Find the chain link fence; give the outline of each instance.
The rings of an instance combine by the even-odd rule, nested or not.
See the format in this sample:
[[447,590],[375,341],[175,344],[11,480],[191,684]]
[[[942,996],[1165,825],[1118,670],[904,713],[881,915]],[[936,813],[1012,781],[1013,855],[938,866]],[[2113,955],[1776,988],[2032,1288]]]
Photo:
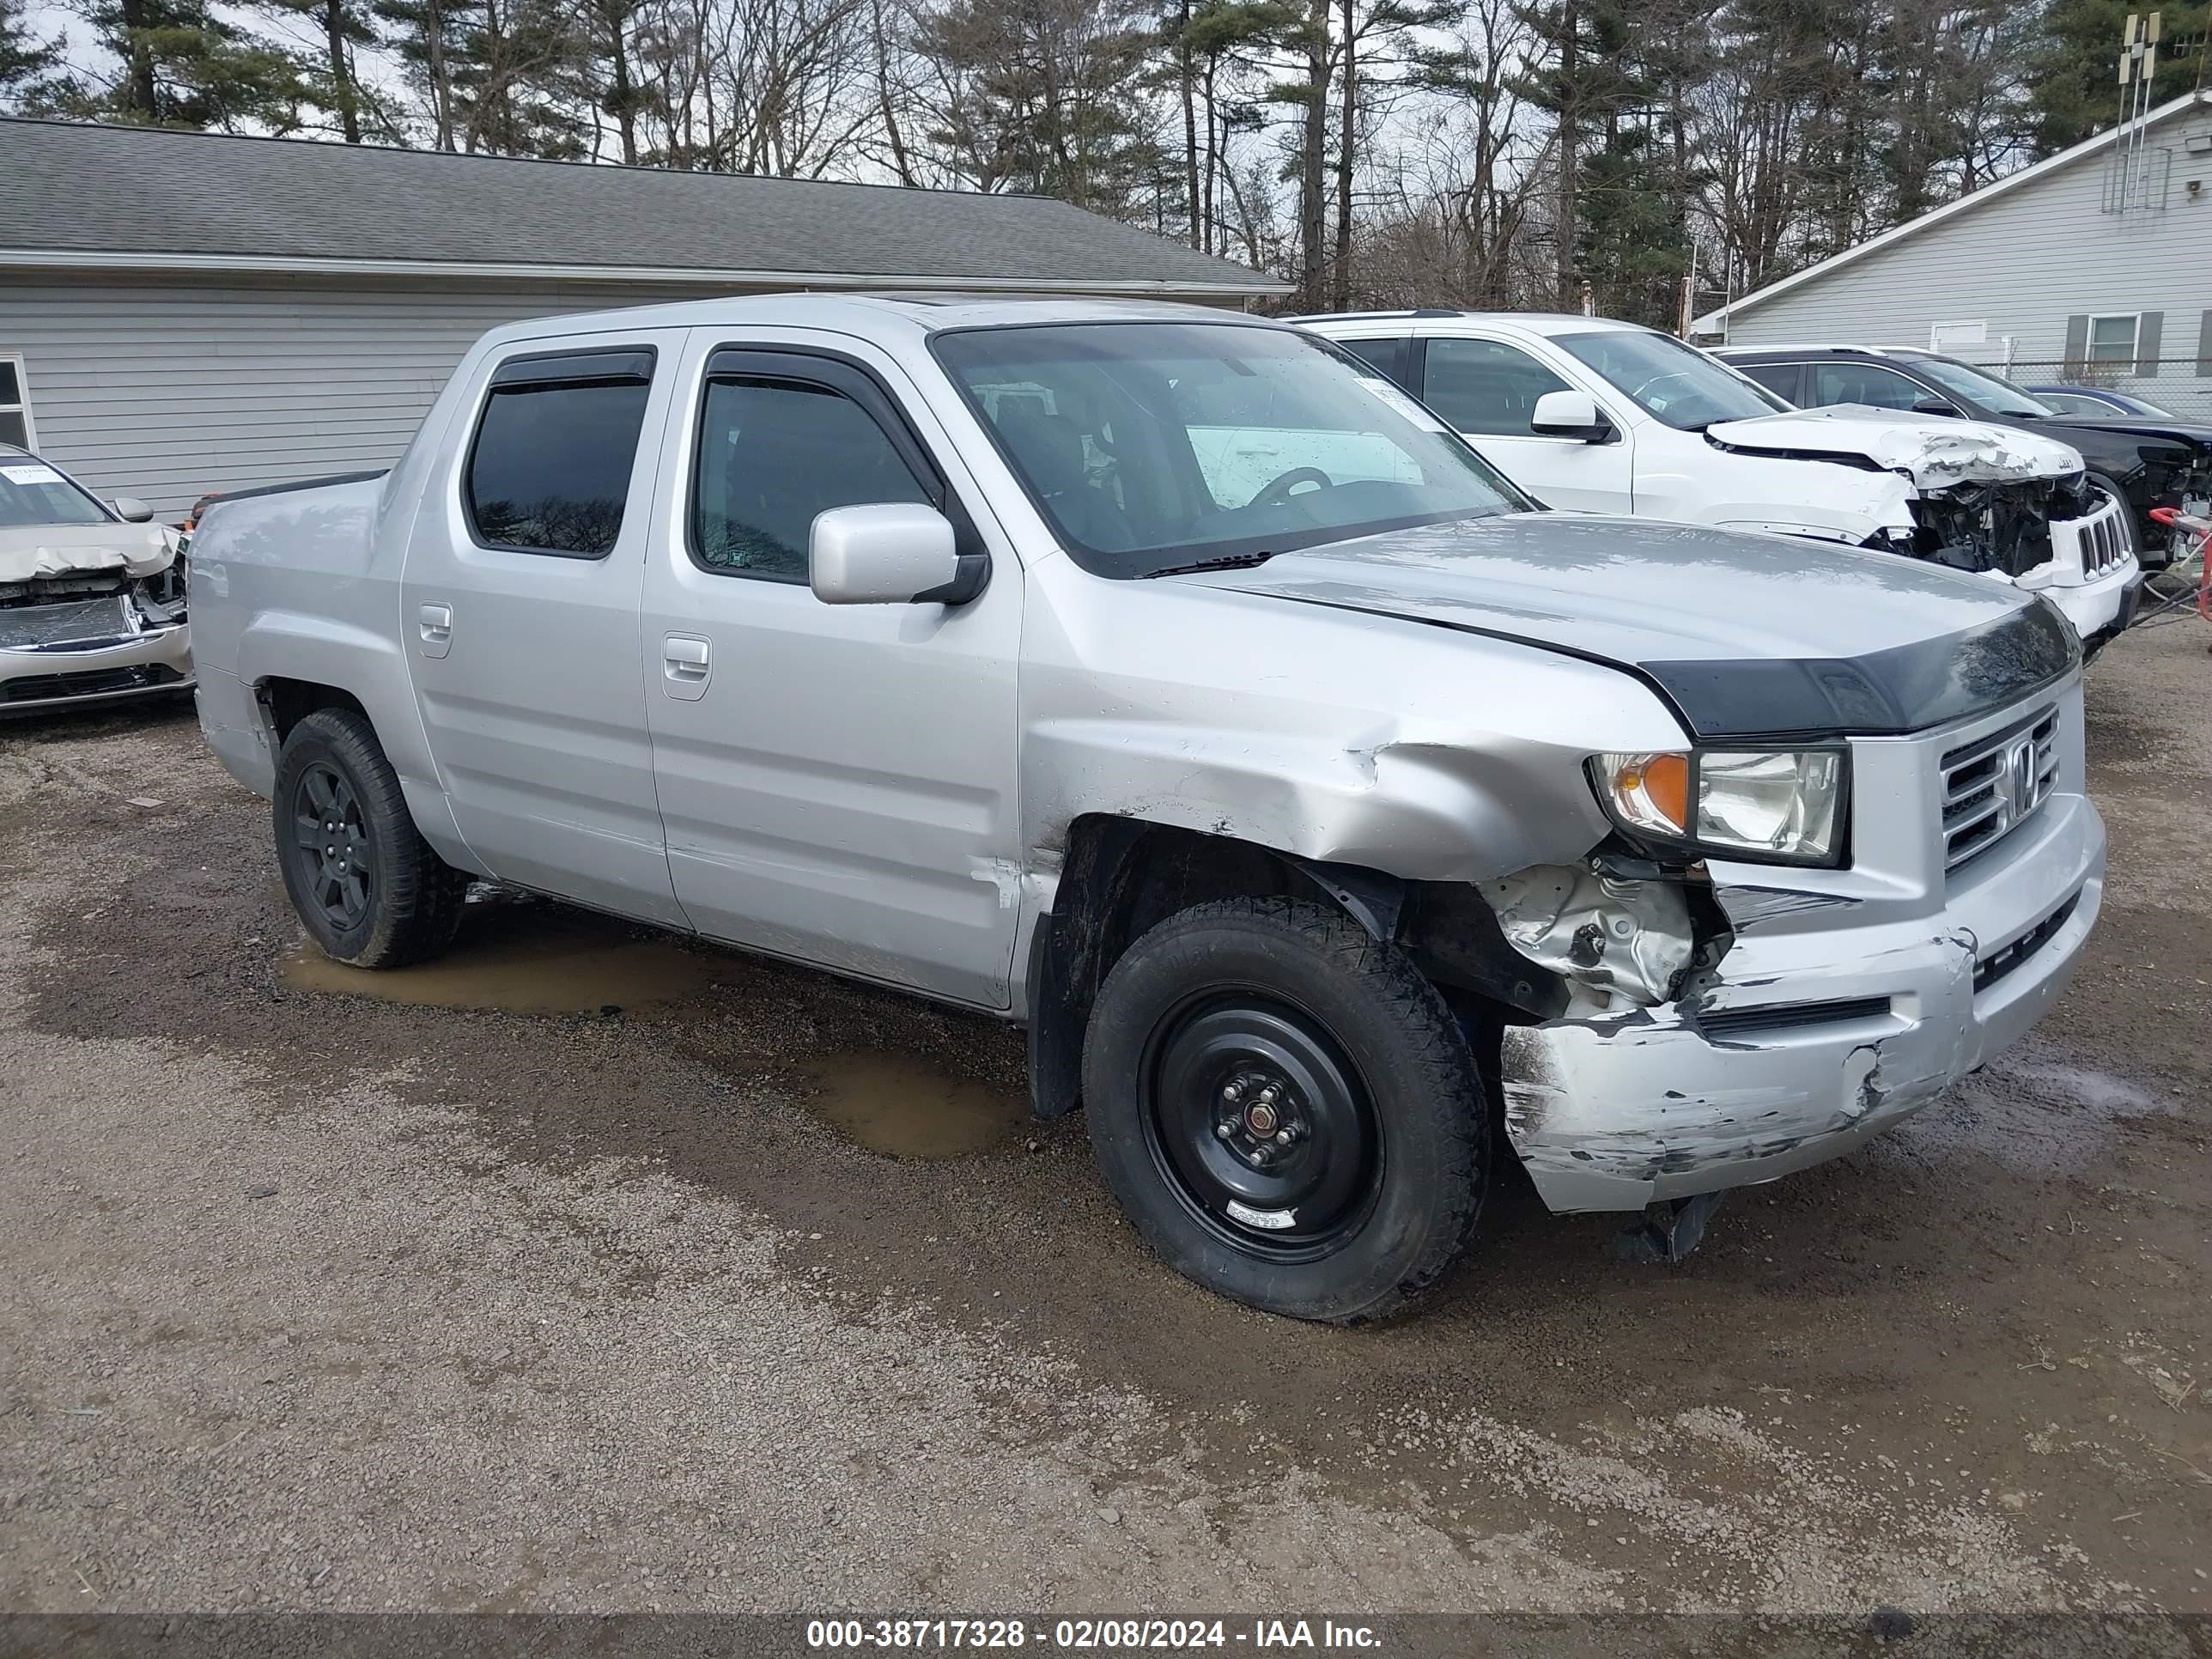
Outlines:
[[2027,390],[2050,386],[2114,392],[2148,403],[2179,419],[2212,424],[2212,361],[2165,356],[2154,362],[2084,362],[2079,360],[2014,358],[2008,362],[1985,354],[1953,353]]

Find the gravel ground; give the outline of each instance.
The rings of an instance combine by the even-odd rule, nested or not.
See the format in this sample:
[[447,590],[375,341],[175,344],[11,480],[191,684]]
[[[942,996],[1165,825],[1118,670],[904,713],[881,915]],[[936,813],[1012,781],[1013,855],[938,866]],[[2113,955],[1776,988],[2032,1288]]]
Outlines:
[[[2192,625],[2128,637],[2091,671],[2092,772],[2115,846],[2107,913],[2069,995],[2025,1046],[1859,1155],[1731,1200],[1698,1255],[1674,1270],[1615,1265],[1603,1218],[1556,1219],[1508,1192],[1468,1263],[1416,1320],[1351,1334],[1264,1319],[1206,1296],[1156,1266],[1101,1195],[1079,1126],[1020,1118],[1018,1042],[995,1027],[812,975],[531,906],[477,906],[460,966],[394,1002],[304,965],[273,872],[264,808],[220,773],[185,711],[138,711],[0,726],[0,1610],[1285,1609],[2212,1611],[2212,1357],[2207,1350],[2212,896],[2212,665]],[[929,1127],[907,1139],[884,1103],[912,1097]]]

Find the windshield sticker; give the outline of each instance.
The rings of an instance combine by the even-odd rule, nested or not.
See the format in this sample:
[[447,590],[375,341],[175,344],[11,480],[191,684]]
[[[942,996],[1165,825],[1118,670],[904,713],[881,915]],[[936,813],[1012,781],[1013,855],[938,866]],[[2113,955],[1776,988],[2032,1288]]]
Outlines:
[[44,484],[58,484],[64,482],[60,475],[50,467],[41,464],[33,463],[4,465],[0,465],[0,476],[18,485]]
[[1444,423],[1389,381],[1361,375],[1359,380],[1361,385],[1401,416],[1424,430],[1442,433],[1449,430]]

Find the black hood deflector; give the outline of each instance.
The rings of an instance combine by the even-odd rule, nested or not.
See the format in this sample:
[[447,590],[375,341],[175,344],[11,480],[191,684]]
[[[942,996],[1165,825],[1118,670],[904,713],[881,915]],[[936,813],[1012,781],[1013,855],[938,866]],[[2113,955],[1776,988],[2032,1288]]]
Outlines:
[[2039,601],[1960,633],[1905,644],[1850,659],[1747,659],[1647,662],[1630,665],[1664,694],[1699,741],[1805,735],[1897,736],[1921,731],[2006,707],[2064,676],[2081,663],[2081,647],[2070,625],[2054,606]]
[[[1779,658],[1625,662],[1554,641],[1492,629],[1417,617],[1432,625],[1549,650],[1630,672],[1662,696],[1697,742],[1815,740],[1844,737],[1900,737],[2007,707],[2064,677],[2081,662],[2080,641],[2061,611],[2039,600],[1965,630],[1844,659]],[[1367,609],[1335,602],[1304,599],[1342,609]]]

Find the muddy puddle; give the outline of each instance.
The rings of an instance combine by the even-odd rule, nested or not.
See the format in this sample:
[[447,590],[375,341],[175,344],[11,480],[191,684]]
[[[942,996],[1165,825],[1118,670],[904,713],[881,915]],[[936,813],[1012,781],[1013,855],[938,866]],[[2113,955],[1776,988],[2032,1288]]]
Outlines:
[[684,951],[672,936],[643,934],[622,922],[549,904],[521,902],[471,902],[453,949],[435,960],[398,969],[371,971],[337,964],[305,940],[281,964],[283,981],[295,989],[360,996],[404,1005],[528,1014],[599,1013],[610,1008],[627,1010],[679,1000],[708,990],[719,969],[715,958]]
[[1031,1121],[1028,1101],[1019,1093],[955,1076],[915,1056],[881,1052],[839,1054],[805,1063],[794,1068],[801,1107],[863,1147],[893,1157],[909,1159],[942,1159],[972,1155],[1012,1140]]
[[[424,1007],[533,1015],[594,1015],[679,1001],[711,991],[730,969],[713,951],[688,950],[676,939],[588,913],[488,887],[474,890],[453,948],[435,960],[394,970],[370,971],[339,965],[304,939],[281,963],[281,977],[290,988]],[[1016,1139],[1031,1121],[1024,1091],[965,1078],[917,1054],[884,1049],[836,1053],[799,1061],[787,1073],[796,1103],[845,1138],[870,1151],[900,1159],[946,1159],[974,1155]]]

